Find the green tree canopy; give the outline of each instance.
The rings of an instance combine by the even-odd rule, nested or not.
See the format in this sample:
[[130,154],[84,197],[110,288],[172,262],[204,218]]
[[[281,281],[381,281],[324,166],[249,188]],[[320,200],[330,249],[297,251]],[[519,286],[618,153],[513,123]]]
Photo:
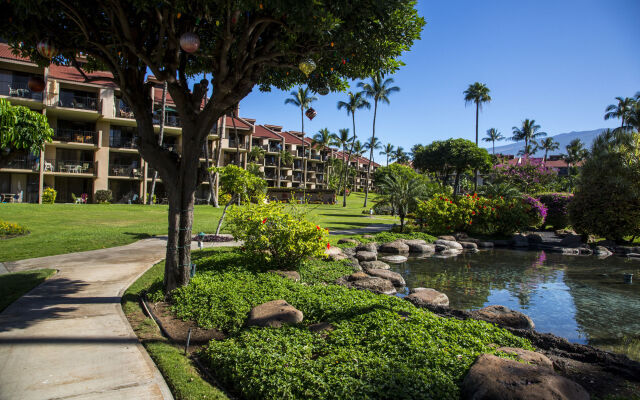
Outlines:
[[482,171],[486,170],[491,167],[491,158],[487,150],[479,147],[474,143],[465,139],[449,139],[445,141],[435,141],[416,152],[413,159],[414,167],[421,171],[434,173],[442,179],[443,186],[447,184],[448,178],[451,174],[455,174],[454,188],[458,185],[461,173],[469,172],[476,169]]
[[27,150],[34,154],[38,154],[43,147],[44,143],[50,141],[54,131],[49,126],[46,116],[23,106],[14,106],[9,102],[0,98],[0,160],[13,150]]

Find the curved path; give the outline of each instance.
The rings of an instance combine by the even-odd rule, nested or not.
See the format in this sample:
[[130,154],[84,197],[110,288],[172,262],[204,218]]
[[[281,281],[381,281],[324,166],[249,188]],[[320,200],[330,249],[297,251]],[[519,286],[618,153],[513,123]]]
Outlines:
[[[173,399],[172,395],[158,370],[138,340],[121,309],[121,294],[145,271],[164,257],[166,241],[160,238],[142,240],[127,246],[3,263],[9,272],[46,268],[59,269],[58,273],[5,309],[0,315],[0,400],[21,399]],[[213,245],[231,245],[227,242]]]

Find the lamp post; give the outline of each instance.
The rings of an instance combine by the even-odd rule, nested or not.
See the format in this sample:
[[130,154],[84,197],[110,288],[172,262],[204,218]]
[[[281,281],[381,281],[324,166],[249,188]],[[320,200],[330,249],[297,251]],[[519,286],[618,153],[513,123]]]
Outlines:
[[205,237],[205,233],[204,232],[200,232],[197,236],[198,236],[198,247],[201,251],[203,248],[203,242]]

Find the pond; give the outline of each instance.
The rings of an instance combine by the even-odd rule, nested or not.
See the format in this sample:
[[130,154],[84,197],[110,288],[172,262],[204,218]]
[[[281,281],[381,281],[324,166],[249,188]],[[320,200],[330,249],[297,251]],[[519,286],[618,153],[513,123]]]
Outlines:
[[[403,264],[391,264],[391,269],[403,275],[409,288],[420,287],[431,287],[448,295],[451,308],[471,310],[491,305],[503,305],[526,314],[534,321],[537,331],[555,334],[576,343],[587,344],[607,350],[625,354],[640,362],[640,260],[612,256],[602,260],[592,256],[569,256],[541,251],[525,251],[494,249],[473,254],[466,253],[450,258],[411,258]],[[633,284],[624,283],[624,273],[633,273]],[[399,296],[408,294],[407,290]]]

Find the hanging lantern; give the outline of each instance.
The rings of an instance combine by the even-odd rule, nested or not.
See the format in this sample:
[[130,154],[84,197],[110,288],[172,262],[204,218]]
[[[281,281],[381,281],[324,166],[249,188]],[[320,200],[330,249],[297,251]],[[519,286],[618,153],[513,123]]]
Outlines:
[[310,59],[305,59],[307,60],[302,61],[298,66],[301,71],[308,77],[311,72],[312,72],[316,69],[316,65],[314,61]]
[[180,46],[185,52],[189,53],[193,53],[197,51],[200,45],[200,41],[199,36],[192,32],[187,32],[182,34],[180,38]]
[[305,113],[305,114],[311,121],[317,114],[317,113],[313,108],[309,108]]
[[328,87],[326,86],[321,86],[317,91],[317,93],[323,96],[327,95],[329,92],[330,91]]
[[58,54],[58,51],[49,40],[41,40],[37,45],[37,51],[44,57],[48,59],[50,59],[54,57]]
[[38,76],[33,76],[29,78],[28,83],[28,88],[33,92],[39,93],[44,91],[45,86],[45,82],[43,78]]

